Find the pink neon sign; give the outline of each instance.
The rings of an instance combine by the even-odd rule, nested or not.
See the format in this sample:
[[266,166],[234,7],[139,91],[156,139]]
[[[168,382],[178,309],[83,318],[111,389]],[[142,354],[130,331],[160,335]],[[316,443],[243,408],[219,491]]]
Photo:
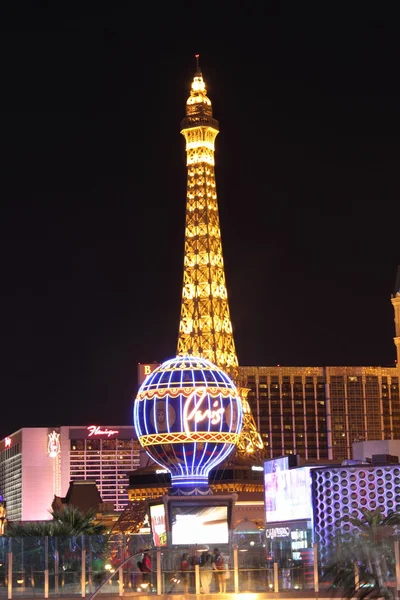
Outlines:
[[103,436],[111,437],[119,433],[119,431],[117,430],[108,429],[108,428],[103,429],[102,430],[100,426],[92,425],[86,428],[89,432],[88,437],[104,435]]
[[10,437],[6,437],[5,440],[5,448],[7,448],[11,447],[11,439]]

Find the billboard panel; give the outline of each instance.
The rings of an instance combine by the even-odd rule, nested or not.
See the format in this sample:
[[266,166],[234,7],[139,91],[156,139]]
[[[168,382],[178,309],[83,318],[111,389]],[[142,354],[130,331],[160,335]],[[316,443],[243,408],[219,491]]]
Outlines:
[[219,544],[227,544],[229,540],[228,515],[228,505],[212,506],[196,505],[192,504],[188,505],[171,504],[171,523],[172,545]]
[[282,470],[277,461],[268,461],[268,467],[264,472],[264,482],[265,502],[266,522],[269,523],[312,518],[311,482],[310,467],[299,468]]
[[165,515],[165,509],[164,504],[157,504],[155,505],[150,505],[150,517],[151,529],[153,538],[153,542],[156,547],[167,546],[166,520]]

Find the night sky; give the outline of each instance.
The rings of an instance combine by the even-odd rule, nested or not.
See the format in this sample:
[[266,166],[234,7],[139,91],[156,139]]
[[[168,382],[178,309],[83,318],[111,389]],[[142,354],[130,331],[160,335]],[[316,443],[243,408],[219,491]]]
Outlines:
[[165,361],[176,353],[183,265],[186,177],[184,140],[179,131],[195,67],[194,53],[200,53],[200,64],[221,130],[216,142],[216,175],[228,293],[240,365],[395,365],[393,310],[390,301],[400,257],[399,231],[400,163],[400,97],[398,17],[377,3],[224,3],[207,4],[55,3],[17,3],[0,19],[1,69],[0,99],[1,219],[0,389],[2,404],[0,438],[24,426],[83,424],[130,425],[132,401],[137,389],[137,362]]

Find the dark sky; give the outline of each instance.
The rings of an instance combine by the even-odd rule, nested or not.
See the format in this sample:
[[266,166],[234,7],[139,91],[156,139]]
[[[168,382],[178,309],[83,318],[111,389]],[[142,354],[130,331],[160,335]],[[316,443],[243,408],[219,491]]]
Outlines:
[[23,426],[69,424],[131,424],[131,402],[137,388],[137,362],[162,361],[175,355],[182,280],[186,177],[184,140],[178,131],[195,66],[194,55],[197,51],[220,130],[216,145],[216,175],[229,299],[239,361],[243,365],[394,365],[393,312],[390,300],[400,259],[399,242],[400,104],[398,15],[379,3],[224,2],[207,4],[71,3],[16,3],[0,20],[1,68],[0,102],[1,226],[1,437]]

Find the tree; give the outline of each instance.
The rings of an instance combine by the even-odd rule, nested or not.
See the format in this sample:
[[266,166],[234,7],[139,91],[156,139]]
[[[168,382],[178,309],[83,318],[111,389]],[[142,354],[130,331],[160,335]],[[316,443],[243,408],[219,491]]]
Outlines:
[[[361,509],[362,515],[361,519],[348,516],[343,519],[344,529],[348,529],[337,534],[333,541],[330,551],[327,564],[324,568],[322,580],[330,582],[330,589],[334,595],[340,593],[343,598],[385,598],[389,600],[394,599],[396,594],[387,584],[389,574],[394,572],[394,561],[393,542],[397,527],[400,523],[400,513],[392,513],[385,517],[379,508],[373,511]],[[355,579],[355,569],[358,569],[359,580],[358,585]]]
[[73,506],[66,506],[61,509],[50,511],[53,520],[22,523],[9,523],[7,529],[6,535],[9,537],[40,537],[44,536],[55,537],[53,536],[75,537],[81,535],[102,535],[106,529],[103,525],[95,522],[95,514],[92,510],[85,514]]

